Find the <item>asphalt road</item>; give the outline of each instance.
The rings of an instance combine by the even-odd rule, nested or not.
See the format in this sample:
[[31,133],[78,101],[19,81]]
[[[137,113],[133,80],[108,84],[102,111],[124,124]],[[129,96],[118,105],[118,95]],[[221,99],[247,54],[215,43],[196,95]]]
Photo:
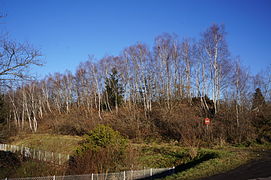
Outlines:
[[[267,180],[271,180],[271,151],[267,151],[265,152],[260,152],[262,154],[261,158],[257,159],[258,160],[253,160],[248,163],[241,166],[237,168],[227,172],[220,174],[201,179],[204,180],[243,180],[254,179]],[[260,153],[258,152],[256,152],[254,153]]]

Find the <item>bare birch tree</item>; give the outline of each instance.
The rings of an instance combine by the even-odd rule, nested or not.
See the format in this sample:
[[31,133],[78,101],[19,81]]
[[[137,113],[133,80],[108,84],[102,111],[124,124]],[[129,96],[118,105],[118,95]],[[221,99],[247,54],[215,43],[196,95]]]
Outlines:
[[202,41],[203,49],[206,54],[206,58],[208,58],[210,67],[210,74],[212,89],[212,99],[214,103],[215,114],[218,110],[221,87],[221,78],[222,70],[221,65],[222,61],[227,60],[229,55],[229,53],[227,45],[225,38],[226,33],[225,32],[224,27],[225,26],[221,25],[214,24],[203,33]]

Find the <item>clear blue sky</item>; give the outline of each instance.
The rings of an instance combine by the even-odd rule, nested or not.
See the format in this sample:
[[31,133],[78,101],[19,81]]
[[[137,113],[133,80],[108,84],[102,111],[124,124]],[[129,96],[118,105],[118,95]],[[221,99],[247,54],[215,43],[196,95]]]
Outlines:
[[147,44],[151,47],[156,36],[164,32],[172,33],[176,33],[180,39],[187,37],[198,38],[201,32],[202,32],[213,23],[224,24],[228,33],[227,38],[230,50],[234,56],[240,55],[244,65],[249,65],[252,73],[256,73],[271,64],[271,0],[161,0],[95,0],[0,0],[0,11],[4,12],[7,16],[0,25],[0,29],[9,33],[11,38],[22,42],[26,41],[32,44],[42,52],[46,65],[38,70],[38,74],[42,77],[49,73],[59,72],[63,72],[67,69],[74,72],[79,63],[87,60],[89,54],[93,54],[96,58],[100,58],[106,55],[118,55],[124,48],[133,44],[139,41]]

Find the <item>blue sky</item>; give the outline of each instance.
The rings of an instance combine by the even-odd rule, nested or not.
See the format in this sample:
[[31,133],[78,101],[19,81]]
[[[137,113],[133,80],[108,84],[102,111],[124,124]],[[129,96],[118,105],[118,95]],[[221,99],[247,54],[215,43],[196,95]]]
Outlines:
[[187,37],[198,38],[203,31],[214,23],[224,24],[228,33],[227,38],[230,50],[233,56],[240,56],[244,65],[250,66],[252,74],[258,72],[271,64],[271,0],[110,0],[92,0],[0,0],[0,11],[8,16],[1,21],[0,30],[3,32],[8,32],[11,38],[21,42],[29,42],[35,47],[41,50],[43,58],[46,62],[45,66],[34,70],[41,78],[47,74],[57,72],[64,72],[66,69],[74,72],[80,62],[84,62],[88,59],[88,55],[94,55],[98,59],[106,55],[117,55],[126,47],[132,45],[137,42],[142,42],[147,44],[152,47],[155,37],[163,32],[176,33],[180,39]]

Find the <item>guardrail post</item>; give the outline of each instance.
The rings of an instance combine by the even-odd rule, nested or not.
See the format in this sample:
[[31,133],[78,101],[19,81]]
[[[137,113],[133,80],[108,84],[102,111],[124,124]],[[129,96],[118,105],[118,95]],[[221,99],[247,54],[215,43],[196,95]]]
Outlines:
[[143,173],[144,177],[145,175],[145,167],[142,168],[144,168]]
[[59,165],[61,165],[61,155],[62,154],[58,153],[58,157]]
[[150,170],[150,176],[152,176],[152,167]]
[[126,179],[125,174],[125,170],[123,173],[123,180],[125,180]]
[[54,161],[54,154],[55,153],[51,152],[51,160],[52,164]]

